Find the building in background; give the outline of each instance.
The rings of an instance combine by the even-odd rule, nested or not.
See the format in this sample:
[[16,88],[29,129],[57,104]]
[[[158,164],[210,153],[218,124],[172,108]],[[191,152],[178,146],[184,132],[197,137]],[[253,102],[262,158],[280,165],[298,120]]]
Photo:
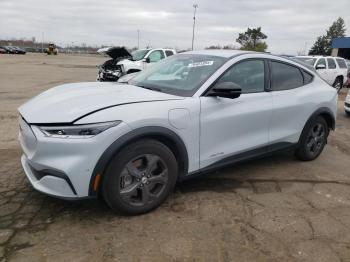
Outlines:
[[341,37],[339,38],[334,38],[332,41],[332,56],[337,56],[342,57],[346,59],[350,60],[350,37]]

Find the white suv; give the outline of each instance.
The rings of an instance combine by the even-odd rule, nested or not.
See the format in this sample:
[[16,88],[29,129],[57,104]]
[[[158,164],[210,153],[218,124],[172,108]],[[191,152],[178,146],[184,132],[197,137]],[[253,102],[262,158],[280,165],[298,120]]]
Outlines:
[[326,144],[329,130],[334,129],[337,106],[337,92],[322,80],[315,71],[292,60],[267,54],[241,51],[207,50],[182,53],[163,60],[152,67],[137,74],[128,84],[95,82],[68,84],[53,88],[35,97],[19,108],[20,117],[19,121],[20,127],[19,138],[24,153],[21,159],[24,170],[30,182],[37,190],[53,196],[68,199],[102,196],[112,209],[134,214],[144,213],[158,207],[173,189],[175,182],[234,163],[281,150],[293,149],[300,160],[312,160],[318,157]]
[[314,67],[322,78],[330,85],[331,85],[337,89],[340,90],[345,83],[347,79],[348,72],[348,68],[345,59],[340,57],[322,56],[297,56],[296,58]]

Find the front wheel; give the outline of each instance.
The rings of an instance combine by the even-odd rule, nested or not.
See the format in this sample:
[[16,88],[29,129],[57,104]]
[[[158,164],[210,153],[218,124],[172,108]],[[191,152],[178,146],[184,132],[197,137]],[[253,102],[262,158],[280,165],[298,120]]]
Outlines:
[[155,140],[150,139],[146,139],[133,143],[126,147],[113,158],[107,170],[103,184],[103,195],[108,205],[114,210],[133,215],[145,213],[150,211],[156,208],[164,202],[174,187],[177,179],[178,167],[176,159],[171,150],[163,144]]
[[320,155],[324,148],[327,142],[327,138],[329,133],[328,125],[323,117],[320,116],[308,123],[302,132],[298,147],[295,153],[297,158],[304,161],[308,161],[316,159]]

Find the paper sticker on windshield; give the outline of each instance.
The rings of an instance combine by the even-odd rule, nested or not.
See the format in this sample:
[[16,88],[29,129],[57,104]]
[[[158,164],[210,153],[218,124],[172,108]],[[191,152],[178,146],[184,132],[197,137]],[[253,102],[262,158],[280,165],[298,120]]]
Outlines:
[[188,64],[189,69],[190,68],[194,67],[209,66],[213,65],[214,61],[203,61],[201,62],[197,62]]

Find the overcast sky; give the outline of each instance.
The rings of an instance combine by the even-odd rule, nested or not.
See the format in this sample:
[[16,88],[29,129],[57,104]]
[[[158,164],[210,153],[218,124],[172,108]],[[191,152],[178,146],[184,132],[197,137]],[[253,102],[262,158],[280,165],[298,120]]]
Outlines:
[[[41,41],[43,32],[45,41],[51,41],[61,45],[85,43],[95,45],[124,45],[130,47],[137,46],[137,30],[140,29],[140,47],[150,46],[155,47],[175,47],[181,49],[188,49],[191,45],[193,14],[193,1],[179,0],[168,1],[164,0],[107,0],[101,1],[93,0],[0,0],[0,38],[36,37],[37,41]],[[234,44],[239,32],[243,31],[250,27],[261,26],[263,31],[267,36],[268,51],[278,53],[295,54],[305,48],[309,49],[318,35],[324,34],[329,25],[340,16],[344,18],[347,28],[347,35],[350,35],[350,0],[230,0],[195,0],[198,6],[195,35],[195,49],[202,49],[207,46],[215,44],[225,45]]]

